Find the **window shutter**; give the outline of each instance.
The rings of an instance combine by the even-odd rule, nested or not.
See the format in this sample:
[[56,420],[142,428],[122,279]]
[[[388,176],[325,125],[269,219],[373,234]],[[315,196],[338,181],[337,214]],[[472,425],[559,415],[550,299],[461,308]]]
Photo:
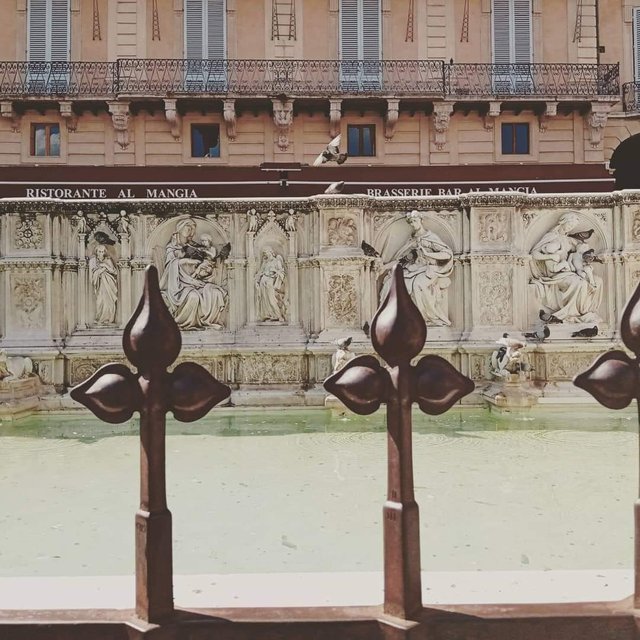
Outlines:
[[531,0],[513,0],[513,45],[514,57],[512,61],[518,64],[530,64],[532,60],[531,31]]
[[69,0],[51,0],[51,33],[50,60],[55,61],[69,61]]
[[28,61],[43,61],[47,60],[48,49],[47,46],[47,0],[30,0],[28,7]]
[[634,57],[634,81],[640,81],[640,7],[635,7],[633,10],[633,35]]
[[204,8],[203,3],[207,0],[185,0],[185,54],[186,58],[199,60],[205,58],[204,51],[204,22],[203,18],[204,14]]
[[379,61],[381,59],[380,16],[380,0],[362,0],[362,59]]
[[357,60],[359,57],[358,35],[359,31],[358,24],[358,0],[341,0],[340,11],[340,38],[341,60]]
[[508,64],[511,62],[510,13],[510,4],[509,0],[493,0],[492,15],[493,49],[493,64]]
[[208,0],[207,5],[208,9],[207,22],[207,58],[220,60],[226,58],[225,33],[225,0]]

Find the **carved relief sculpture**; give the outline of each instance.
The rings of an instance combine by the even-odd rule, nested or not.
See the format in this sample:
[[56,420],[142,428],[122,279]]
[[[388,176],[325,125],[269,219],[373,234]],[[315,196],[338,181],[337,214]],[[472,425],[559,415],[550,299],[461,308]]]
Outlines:
[[331,360],[332,368],[332,373],[335,373],[341,369],[351,360],[355,357],[355,354],[348,349],[352,341],[352,337],[336,339],[335,343],[337,348],[333,355]]
[[479,215],[479,237],[482,242],[503,242],[507,240],[507,219],[506,214],[499,212],[489,212]]
[[412,211],[405,218],[412,228],[411,236],[396,253],[393,261],[384,265],[383,269],[387,271],[380,295],[380,301],[384,300],[390,285],[390,270],[398,261],[402,265],[406,287],[412,299],[421,312],[427,325],[450,326],[451,322],[448,317],[448,311],[444,307],[444,291],[450,286],[453,267],[453,252],[435,233],[424,228],[420,214],[416,211]]
[[330,245],[339,246],[352,246],[356,245],[357,230],[355,222],[350,218],[338,217],[328,219],[327,230],[328,241]]
[[572,211],[562,215],[557,224],[538,241],[531,251],[532,260],[531,264],[532,274],[531,283],[535,285],[536,294],[542,306],[541,316],[544,320],[554,322],[598,322],[600,318],[597,313],[602,299],[602,279],[594,273],[591,264],[595,258],[593,250],[586,241],[591,232],[570,233],[580,221],[578,215]]
[[268,322],[284,322],[286,318],[285,287],[286,272],[283,257],[275,253],[271,247],[265,247],[262,252],[262,260],[256,276],[256,311],[258,320]]
[[44,233],[42,224],[36,217],[21,219],[16,226],[13,245],[17,249],[39,249],[44,247]]
[[333,320],[336,324],[353,325],[357,319],[357,307],[356,305],[358,298],[355,285],[354,277],[350,275],[332,275],[329,280],[328,295],[328,304],[329,312]]
[[164,269],[160,284],[164,299],[181,329],[222,328],[222,316],[227,304],[227,291],[214,281],[222,261],[228,256],[229,244],[218,251],[213,245],[211,237],[205,233],[195,242],[196,222],[189,218],[179,221],[166,247]]
[[34,376],[34,369],[32,360],[28,357],[18,356],[8,356],[6,350],[0,350],[0,381],[7,381],[22,379]]
[[634,241],[640,241],[640,211],[636,211],[633,218],[632,229],[632,236]]
[[103,325],[114,324],[116,317],[118,294],[117,269],[105,245],[99,243],[96,247],[94,256],[90,259],[89,266],[91,280],[96,298],[96,305],[95,320],[96,324]]

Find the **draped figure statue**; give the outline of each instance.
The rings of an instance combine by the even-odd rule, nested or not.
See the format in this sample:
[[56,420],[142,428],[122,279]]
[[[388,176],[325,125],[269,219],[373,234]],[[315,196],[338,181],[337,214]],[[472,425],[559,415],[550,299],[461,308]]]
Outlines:
[[164,299],[179,327],[183,329],[222,328],[221,317],[227,305],[227,291],[212,280],[215,278],[217,250],[211,246],[210,236],[202,235],[201,242],[195,243],[196,224],[194,220],[187,218],[178,222],[166,248],[164,269],[160,284]]
[[284,297],[285,292],[284,287],[286,274],[283,257],[275,253],[271,247],[266,247],[262,252],[262,260],[255,280],[257,297],[256,314],[259,321],[285,321],[286,311]]
[[90,275],[96,299],[95,323],[101,325],[114,324],[116,317],[118,294],[117,269],[104,244],[98,244],[92,257],[89,262]]

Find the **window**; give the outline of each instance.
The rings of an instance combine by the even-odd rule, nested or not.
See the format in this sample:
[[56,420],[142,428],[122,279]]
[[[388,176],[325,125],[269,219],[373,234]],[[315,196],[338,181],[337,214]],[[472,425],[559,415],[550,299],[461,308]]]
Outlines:
[[28,62],[65,62],[69,60],[70,37],[69,33],[70,23],[69,16],[70,12],[69,0],[29,0],[28,7]]
[[530,154],[530,135],[528,123],[502,123],[501,129],[502,145],[502,155],[523,154]]
[[226,5],[225,0],[185,0],[185,58],[193,60],[223,60],[226,56],[225,19]]
[[529,66],[532,62],[531,0],[493,0],[492,9],[492,60],[494,65],[492,73],[493,92],[497,94],[507,94],[526,95],[531,93],[534,87],[532,71]]
[[381,82],[381,15],[380,0],[340,0],[340,39],[341,81],[344,88],[353,90],[357,89],[364,90],[380,88]]
[[59,124],[31,124],[31,137],[30,152],[31,156],[50,157],[60,157],[60,128]]
[[376,155],[375,148],[375,125],[348,125],[347,130],[347,140],[348,138],[347,151],[348,155],[354,157],[370,157]]
[[191,124],[191,156],[203,158],[220,158],[220,129],[218,124]]

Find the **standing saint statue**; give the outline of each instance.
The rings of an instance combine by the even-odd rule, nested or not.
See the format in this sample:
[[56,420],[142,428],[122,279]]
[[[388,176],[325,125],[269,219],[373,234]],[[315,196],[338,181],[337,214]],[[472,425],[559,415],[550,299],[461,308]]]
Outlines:
[[227,305],[227,291],[214,282],[216,261],[223,258],[212,245],[210,236],[203,234],[200,242],[195,242],[196,223],[192,218],[179,220],[166,248],[164,269],[160,283],[160,287],[165,301],[179,327],[185,329],[213,328],[218,329],[222,328],[222,315]]
[[115,265],[107,250],[106,246],[102,244],[97,244],[94,255],[90,260],[89,265],[91,280],[96,297],[96,302],[95,323],[103,325],[115,323],[118,295],[117,270]]
[[284,322],[286,313],[284,300],[285,296],[284,284],[286,275],[283,257],[275,253],[271,247],[265,247],[262,252],[262,259],[259,270],[256,275],[257,308],[256,314],[259,321],[269,321]]
[[384,266],[387,271],[380,295],[380,301],[384,300],[390,286],[390,268],[398,262],[402,265],[405,284],[410,295],[428,325],[439,326],[451,326],[447,311],[444,307],[444,292],[451,284],[450,276],[453,270],[453,252],[435,233],[424,228],[420,214],[415,210],[406,215],[407,222],[412,228],[411,236],[396,253],[394,260]]

